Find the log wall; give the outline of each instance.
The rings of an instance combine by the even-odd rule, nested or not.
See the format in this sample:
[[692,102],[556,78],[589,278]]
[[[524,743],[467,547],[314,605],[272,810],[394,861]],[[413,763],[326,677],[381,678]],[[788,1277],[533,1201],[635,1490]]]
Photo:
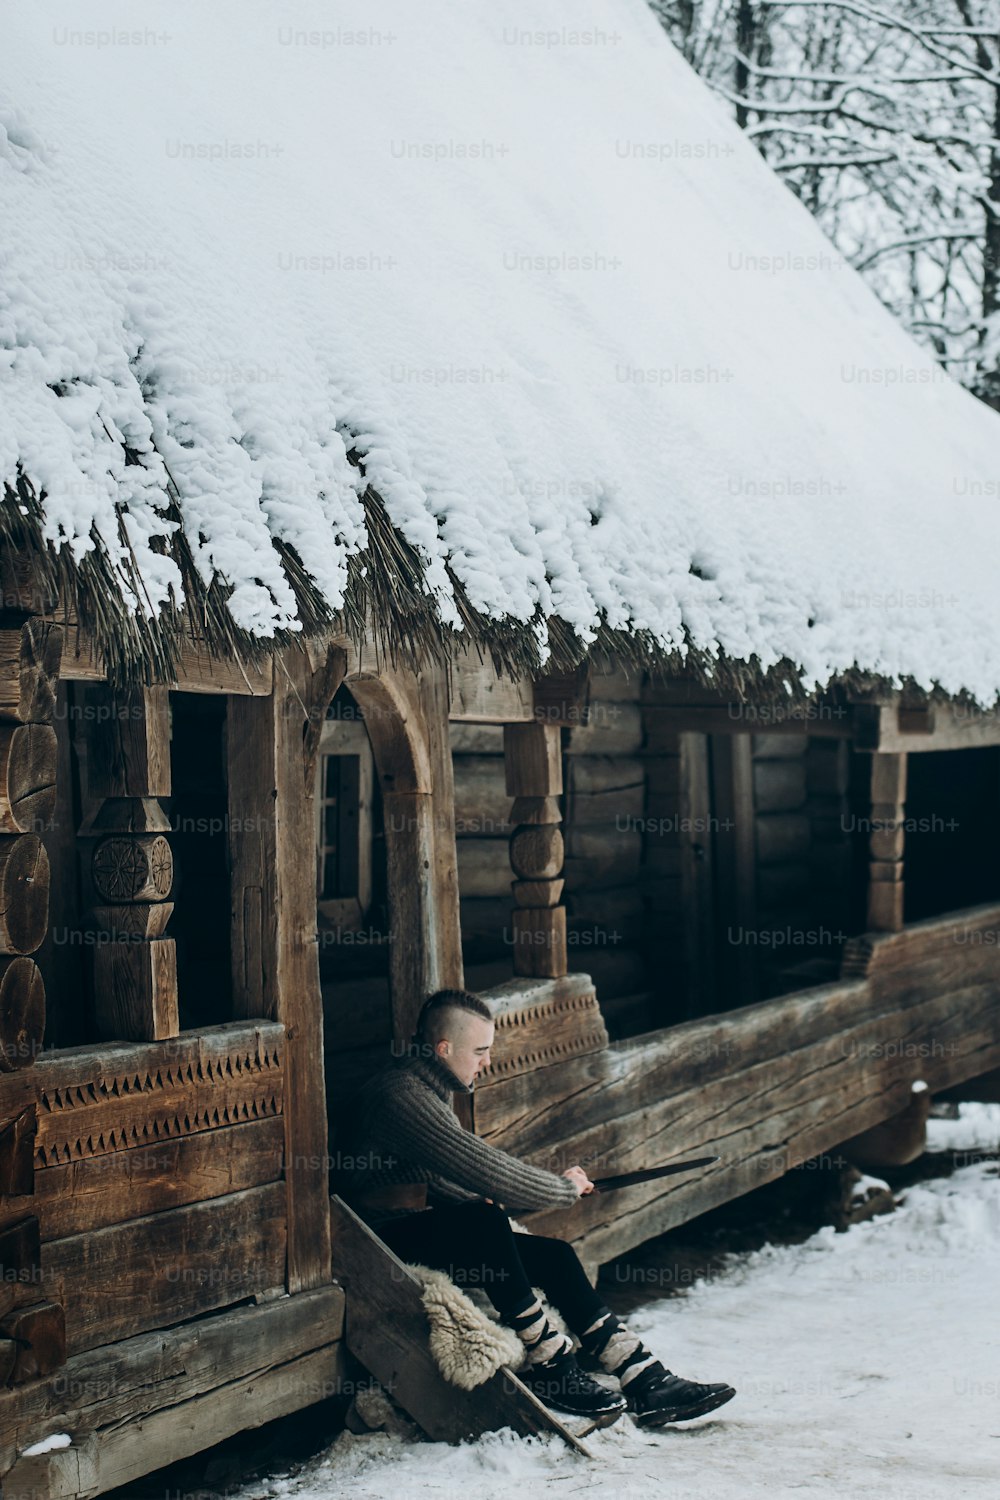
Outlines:
[[934,1093],[1000,1065],[1000,905],[988,905],[918,923],[898,933],[868,934],[847,944],[843,980],[613,1044],[607,1049],[476,1087],[476,1132],[500,1147],[557,1171],[579,1161],[604,1175],[635,1170],[681,1157],[718,1153],[718,1165],[693,1178],[679,1177],[582,1200],[572,1209],[523,1216],[534,1230],[570,1239],[591,1268],[682,1222],[832,1150],[852,1135],[898,1112],[910,1098],[913,1083],[922,1078]]
[[[647,902],[641,882],[646,774],[641,758],[642,726],[639,708],[640,678],[600,658],[591,673],[589,711],[569,723],[562,731],[563,776],[562,825],[569,972],[587,972],[594,980],[609,1029],[619,1035],[651,1023],[645,944]],[[503,726],[452,721],[450,728],[453,767],[462,939],[467,984],[474,990],[488,989],[512,976],[512,873],[509,856],[511,797],[505,785]]]
[[32,1214],[39,1228],[39,1296],[64,1307],[67,1354],[74,1354],[286,1287],[286,1197],[284,1180],[284,1027],[266,1023],[216,1027],[151,1044],[115,1044],[69,1049],[40,1058],[33,1071],[37,1099]]

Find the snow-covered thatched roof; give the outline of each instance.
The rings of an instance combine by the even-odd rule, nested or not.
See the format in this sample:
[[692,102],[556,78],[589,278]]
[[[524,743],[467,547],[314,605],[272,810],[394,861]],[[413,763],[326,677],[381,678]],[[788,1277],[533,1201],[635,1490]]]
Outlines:
[[169,650],[155,616],[184,602],[215,638],[268,642],[337,614],[353,629],[372,613],[393,641],[427,645],[462,627],[518,665],[566,663],[596,639],[644,654],[788,669],[809,688],[853,670],[992,700],[999,688],[1000,418],[950,381],[894,324],[669,44],[643,0],[368,0],[350,14],[315,0],[215,0],[205,6],[154,3],[133,14],[105,1],[42,0],[8,18],[0,63],[3,307],[0,317],[0,476],[15,491],[0,514],[6,533],[62,546],[57,565],[122,661]]

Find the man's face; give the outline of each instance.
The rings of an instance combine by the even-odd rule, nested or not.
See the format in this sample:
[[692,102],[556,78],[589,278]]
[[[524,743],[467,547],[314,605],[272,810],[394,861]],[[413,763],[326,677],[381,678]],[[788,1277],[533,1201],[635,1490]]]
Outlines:
[[490,1065],[490,1052],[495,1030],[494,1022],[469,1012],[458,1011],[455,1015],[448,1038],[440,1040],[435,1047],[436,1054],[463,1084],[471,1085],[476,1077]]

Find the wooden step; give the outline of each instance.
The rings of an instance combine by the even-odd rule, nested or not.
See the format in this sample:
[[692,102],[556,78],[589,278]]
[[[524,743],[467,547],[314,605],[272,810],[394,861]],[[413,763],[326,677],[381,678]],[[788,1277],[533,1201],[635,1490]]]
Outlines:
[[489,1381],[469,1392],[448,1383],[438,1370],[429,1349],[427,1316],[422,1303],[422,1287],[418,1278],[336,1194],[330,1199],[334,1274],[346,1291],[345,1341],[348,1349],[432,1439],[454,1443],[506,1426],[522,1436],[554,1431],[585,1457],[594,1457],[577,1436],[562,1423],[508,1367],[501,1367]]

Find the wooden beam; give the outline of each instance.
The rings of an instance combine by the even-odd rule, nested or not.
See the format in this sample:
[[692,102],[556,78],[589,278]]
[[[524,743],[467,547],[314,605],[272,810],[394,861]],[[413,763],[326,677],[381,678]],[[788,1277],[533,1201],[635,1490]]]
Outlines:
[[478,1078],[475,1095],[511,1074],[528,1072],[578,1054],[602,1050],[609,1041],[593,983],[587,975],[577,973],[559,978],[518,978],[476,993],[489,1006],[496,1025],[490,1067]]
[[[288,1385],[299,1407],[324,1399],[342,1388],[341,1344],[344,1318],[344,1292],[338,1285],[239,1308],[72,1355],[61,1372],[16,1390],[0,1390],[0,1466],[5,1492],[13,1481],[7,1472],[21,1450],[54,1431],[69,1430],[82,1445],[96,1432],[113,1444],[126,1437],[135,1468],[127,1477],[134,1478],[161,1463],[192,1453],[259,1421],[260,1410],[243,1383],[271,1372],[288,1377],[293,1361],[322,1348],[330,1358],[321,1379],[311,1386],[294,1378]],[[145,1423],[160,1412],[170,1417],[170,1453],[147,1450]],[[242,1408],[221,1400],[215,1422],[184,1421],[235,1389],[238,1381]]]
[[513,1154],[553,1167],[590,1159],[608,1174],[633,1170],[689,1155],[716,1153],[723,1159],[699,1177],[671,1179],[581,1201],[571,1210],[539,1213],[528,1220],[533,1231],[570,1238],[588,1264],[603,1263],[633,1246],[807,1162],[903,1109],[917,1080],[924,1080],[932,1094],[1000,1063],[1000,1015],[995,1000],[1000,981],[1000,906],[995,903],[915,924],[899,933],[869,934],[854,941],[865,975],[613,1044],[602,1051],[497,1082],[476,1100],[476,1133]]
[[496,723],[533,720],[534,706],[531,681],[527,679],[513,680],[497,672],[490,659],[480,659],[477,653],[473,651],[457,657],[448,669],[450,706],[449,717],[455,722]]
[[[33,1071],[40,1106],[36,1146],[38,1169],[139,1146],[149,1147],[173,1138],[218,1129],[250,1119],[268,1118],[282,1114],[285,1040],[282,1026],[265,1023],[213,1027],[150,1044],[108,1044],[67,1049],[41,1055]],[[7,1080],[0,1076],[0,1101]]]
[[[756,996],[756,950],[747,939],[756,928],[756,854],[752,743],[750,736],[715,735],[711,736],[712,802],[715,829],[702,836],[702,842],[712,841],[716,887],[716,934],[718,961],[717,977],[723,1009],[751,1002]],[[730,937],[734,927],[741,936],[735,946]]]
[[133,1219],[275,1182],[281,1179],[284,1153],[284,1126],[280,1115],[146,1142],[142,1145],[91,1156],[39,1169],[35,1175],[32,1211],[39,1219],[41,1243],[81,1234]]
[[1000,708],[957,703],[953,700],[922,706],[903,705],[897,698],[881,701],[866,701],[853,704],[854,748],[860,751],[887,754],[977,748],[1000,744]]
[[684,732],[698,732],[715,735],[743,735],[751,733],[810,735],[823,738],[850,739],[853,733],[852,710],[841,704],[811,705],[751,703],[700,704],[643,704],[643,714],[649,726],[649,744],[655,749],[664,736]]
[[273,696],[235,698],[228,704],[226,742],[229,803],[234,1007],[242,1017],[256,1013],[285,1025],[286,1175],[288,1198],[288,1290],[299,1291],[323,1284],[330,1277],[326,1107],[318,949],[313,775],[307,769],[306,737],[315,707],[312,665],[304,652],[288,651],[281,657]]
[[[245,696],[268,696],[273,688],[273,662],[269,656],[258,664],[241,661],[237,656],[214,657],[203,640],[193,640],[186,634],[180,647],[175,677],[158,685],[178,691]],[[106,677],[104,665],[92,639],[72,621],[68,619],[59,676],[65,680],[101,683]]]
[[67,1347],[70,1353],[113,1343],[132,1334],[162,1327],[285,1285],[285,1186],[277,1182],[46,1243],[42,1253],[44,1294],[66,1308]]
[[324,1393],[335,1393],[342,1385],[342,1364],[338,1345],[290,1360],[286,1365],[216,1388],[177,1407],[159,1411],[139,1421],[89,1435],[83,1443],[35,1456],[20,1457],[4,1479],[5,1500],[69,1500],[122,1488],[143,1475],[218,1444],[235,1433],[267,1424],[324,1398]]
[[656,917],[652,962],[666,975],[660,1007],[668,1007],[672,1020],[703,1014],[716,1008],[718,952],[714,884],[715,852],[711,831],[711,802],[708,736],[687,730],[672,737],[671,752],[647,760],[647,816],[677,830],[673,837],[645,835],[644,886]]

